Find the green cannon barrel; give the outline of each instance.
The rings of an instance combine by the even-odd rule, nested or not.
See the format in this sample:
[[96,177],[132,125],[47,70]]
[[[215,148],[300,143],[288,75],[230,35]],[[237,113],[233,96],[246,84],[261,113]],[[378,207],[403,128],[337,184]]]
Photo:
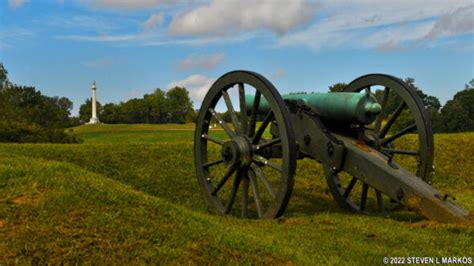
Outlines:
[[[308,106],[325,119],[337,122],[370,124],[381,111],[381,107],[373,94],[336,92],[334,93],[321,93],[299,94],[290,94],[282,96],[284,100],[295,100],[304,102]],[[269,112],[270,109],[267,101],[262,96],[259,106],[258,113],[263,115]],[[245,100],[248,112],[253,109],[254,96],[246,95]]]

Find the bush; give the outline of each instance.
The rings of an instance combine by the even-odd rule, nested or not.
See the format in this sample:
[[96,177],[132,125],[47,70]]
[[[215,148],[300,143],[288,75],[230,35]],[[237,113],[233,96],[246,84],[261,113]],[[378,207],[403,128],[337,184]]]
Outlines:
[[54,128],[48,128],[42,127],[36,124],[29,124],[20,122],[2,121],[0,123],[0,142],[34,143],[81,143],[82,141],[78,136],[71,132],[66,132],[62,129]]

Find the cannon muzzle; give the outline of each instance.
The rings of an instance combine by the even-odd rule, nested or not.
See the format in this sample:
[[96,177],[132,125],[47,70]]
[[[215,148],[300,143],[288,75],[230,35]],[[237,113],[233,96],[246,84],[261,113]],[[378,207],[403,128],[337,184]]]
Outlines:
[[[367,93],[350,93],[336,92],[334,93],[320,93],[298,94],[288,94],[282,96],[284,100],[289,100],[300,101],[307,106],[308,106],[322,118],[333,122],[363,124],[369,124],[374,121],[376,117],[381,111],[381,107],[373,94]],[[259,114],[265,115],[270,109],[267,101],[264,98],[260,100],[258,111]],[[254,96],[246,94],[245,99],[248,114],[252,110],[254,102]]]

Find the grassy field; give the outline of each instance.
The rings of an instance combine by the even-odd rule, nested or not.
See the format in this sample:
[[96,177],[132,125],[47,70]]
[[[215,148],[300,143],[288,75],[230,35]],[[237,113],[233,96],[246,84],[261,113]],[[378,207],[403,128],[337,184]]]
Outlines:
[[[195,177],[193,161],[193,125],[86,125],[74,129],[84,140],[84,144],[0,144],[0,264],[61,263],[129,263],[220,264],[233,263],[264,264],[382,264],[382,257],[446,257],[461,256],[474,257],[474,225],[468,224],[445,225],[427,221],[415,214],[404,211],[374,216],[352,214],[341,210],[331,198],[319,165],[309,160],[299,161],[295,187],[289,206],[283,217],[275,220],[252,220],[215,216],[208,213]],[[470,210],[474,210],[474,133],[436,135],[435,187],[456,196],[458,203]]]

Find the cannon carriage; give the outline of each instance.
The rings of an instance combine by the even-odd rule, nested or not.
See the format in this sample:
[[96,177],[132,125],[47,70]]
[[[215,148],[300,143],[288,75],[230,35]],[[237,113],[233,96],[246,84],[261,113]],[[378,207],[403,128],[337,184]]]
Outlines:
[[[401,80],[390,75],[372,74],[358,78],[345,87],[343,92],[331,93],[292,94],[281,96],[271,82],[257,73],[246,71],[233,71],[222,76],[212,85],[203,101],[196,126],[194,150],[196,173],[200,186],[210,211],[223,215],[231,215],[254,218],[274,218],[283,215],[293,190],[297,159],[309,158],[322,164],[329,189],[334,198],[341,207],[356,212],[387,212],[389,205],[401,204],[427,218],[443,222],[456,222],[465,220],[468,213],[454,202],[453,198],[442,194],[431,186],[433,170],[433,134],[428,114],[415,90]],[[397,141],[408,134],[410,140],[404,145],[399,145]],[[213,123],[219,124],[223,131],[217,131],[210,128]],[[217,109],[226,109],[225,117]],[[376,94],[374,88],[380,89]]]

